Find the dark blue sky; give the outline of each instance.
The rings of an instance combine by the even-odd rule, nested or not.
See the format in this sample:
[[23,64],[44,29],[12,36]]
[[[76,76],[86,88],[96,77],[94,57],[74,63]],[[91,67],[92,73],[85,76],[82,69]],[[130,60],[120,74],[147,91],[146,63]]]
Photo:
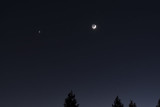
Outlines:
[[[117,1],[119,0],[101,2],[99,1],[87,1],[83,2],[71,1],[58,2],[54,1],[51,2],[41,1],[9,1],[3,2],[1,7],[0,28],[1,30],[0,39],[0,107],[63,107],[64,101],[71,89],[76,95],[77,100],[81,107],[111,107],[115,98],[117,95],[121,98],[122,102],[127,107],[131,99],[136,103],[138,107],[155,107],[160,97],[160,77],[159,79],[160,71],[160,25],[160,10],[158,2],[148,1]],[[90,28],[93,23],[97,24],[98,28],[94,31]],[[37,34],[40,29],[41,33]]]

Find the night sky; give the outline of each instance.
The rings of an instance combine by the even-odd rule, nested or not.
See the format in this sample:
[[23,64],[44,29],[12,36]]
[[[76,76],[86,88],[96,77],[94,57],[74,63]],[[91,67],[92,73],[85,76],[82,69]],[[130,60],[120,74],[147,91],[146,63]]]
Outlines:
[[[143,0],[130,0],[94,1],[95,0],[80,2],[75,0],[55,1],[56,0],[48,1],[43,0],[35,1],[30,0],[26,1],[20,0],[15,1],[11,0],[0,3],[0,107],[63,107],[64,101],[71,89],[76,94],[76,98],[81,107],[111,107],[116,96],[118,95],[125,107],[127,107],[131,99],[136,103],[138,107],[155,107],[160,97],[160,15],[160,7],[158,2]],[[97,29],[93,30],[91,27],[93,23],[97,25]]]

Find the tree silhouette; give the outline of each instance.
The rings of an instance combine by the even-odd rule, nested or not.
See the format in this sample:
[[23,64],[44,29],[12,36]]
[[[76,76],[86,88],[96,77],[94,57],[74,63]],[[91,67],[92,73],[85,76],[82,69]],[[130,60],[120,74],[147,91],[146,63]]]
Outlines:
[[132,102],[134,101],[131,100],[129,106],[130,107],[136,107],[136,104]]
[[121,101],[118,96],[117,96],[114,102],[114,104],[112,104],[112,107],[123,107],[123,103],[122,105]]
[[160,100],[159,98],[158,103],[156,107],[160,107]]
[[64,107],[78,107],[80,105],[78,104],[77,103],[77,102],[75,98],[75,94],[73,94],[72,90],[68,95],[68,96],[65,100]]

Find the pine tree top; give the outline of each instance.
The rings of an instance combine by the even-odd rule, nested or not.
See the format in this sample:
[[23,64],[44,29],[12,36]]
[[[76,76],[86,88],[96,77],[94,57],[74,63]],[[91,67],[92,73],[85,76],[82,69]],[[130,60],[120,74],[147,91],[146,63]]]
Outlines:
[[123,107],[123,103],[122,105],[120,98],[117,96],[115,99],[114,104],[112,104],[112,107]]
[[68,95],[68,96],[65,100],[64,107],[78,107],[80,105],[78,104],[77,103],[77,102],[75,98],[75,94],[73,94],[72,90]]
[[129,106],[130,107],[136,107],[136,105],[131,99]]

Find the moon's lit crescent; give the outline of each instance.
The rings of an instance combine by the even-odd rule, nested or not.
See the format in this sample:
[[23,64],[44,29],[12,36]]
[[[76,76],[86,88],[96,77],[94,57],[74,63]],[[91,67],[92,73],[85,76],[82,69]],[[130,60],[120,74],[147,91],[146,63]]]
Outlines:
[[98,27],[94,24],[92,24],[92,29],[96,29]]

